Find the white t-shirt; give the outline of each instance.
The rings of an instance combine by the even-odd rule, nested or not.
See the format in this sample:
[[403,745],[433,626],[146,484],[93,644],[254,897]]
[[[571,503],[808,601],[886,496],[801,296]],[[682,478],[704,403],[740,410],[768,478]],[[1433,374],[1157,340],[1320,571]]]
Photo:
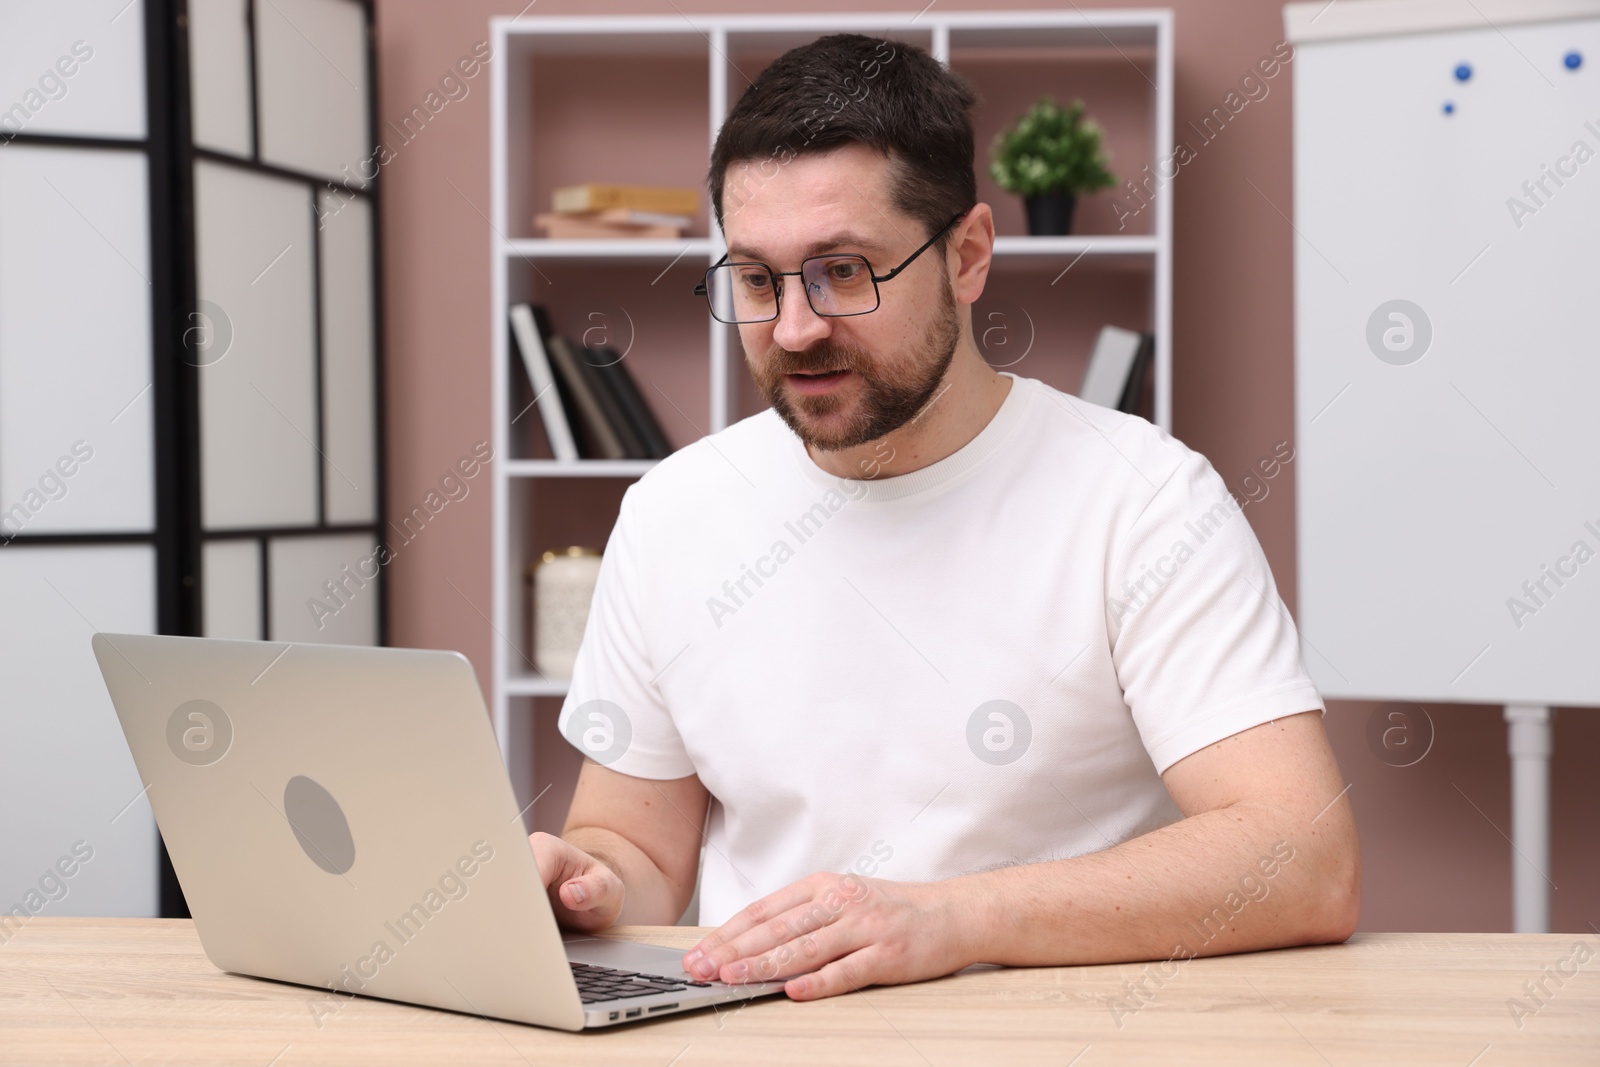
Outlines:
[[1183,757],[1245,728],[1324,705],[1300,662],[1297,636],[1249,523],[1209,462],[1145,420],[1091,405],[1038,381],[1007,373],[1013,384],[991,422],[958,452],[913,473],[873,480],[836,478],[817,467],[796,435],[769,409],[675,452],[628,488],[608,542],[560,725],[565,738],[615,771],[653,780],[697,774],[712,796],[700,890],[700,923],[718,926],[746,904],[820,869],[918,881],[1098,851],[1181,818],[1158,774]]

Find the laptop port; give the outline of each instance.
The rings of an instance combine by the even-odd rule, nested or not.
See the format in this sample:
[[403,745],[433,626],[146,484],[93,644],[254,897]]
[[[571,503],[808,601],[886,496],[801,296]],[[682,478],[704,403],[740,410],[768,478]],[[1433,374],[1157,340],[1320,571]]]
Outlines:
[[648,1012],[652,1013],[677,1008],[678,1004],[675,1002],[672,1003],[657,1005],[649,1007]]
[[618,1011],[611,1011],[609,1014],[609,1021],[614,1021],[618,1019],[620,1014]]
[[643,1009],[637,1008],[626,1011],[626,1018],[634,1018],[640,1016],[642,1013]]

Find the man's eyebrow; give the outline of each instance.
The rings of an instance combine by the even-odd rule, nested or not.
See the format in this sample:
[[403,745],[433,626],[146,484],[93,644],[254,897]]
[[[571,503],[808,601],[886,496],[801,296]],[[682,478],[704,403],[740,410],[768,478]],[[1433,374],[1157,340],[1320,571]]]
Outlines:
[[[885,246],[874,239],[848,231],[844,231],[814,242],[807,246],[801,258],[839,249],[847,251],[862,250],[880,254],[886,251]],[[730,245],[728,249],[730,257],[750,259],[767,262],[763,252],[740,245]]]

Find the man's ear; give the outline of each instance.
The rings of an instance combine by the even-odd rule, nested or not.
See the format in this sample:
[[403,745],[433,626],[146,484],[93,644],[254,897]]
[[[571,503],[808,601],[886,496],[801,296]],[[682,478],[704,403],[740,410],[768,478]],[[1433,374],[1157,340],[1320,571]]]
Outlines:
[[993,254],[994,228],[991,207],[979,201],[955,227],[946,252],[947,268],[953,272],[952,287],[957,302],[971,305],[982,296]]

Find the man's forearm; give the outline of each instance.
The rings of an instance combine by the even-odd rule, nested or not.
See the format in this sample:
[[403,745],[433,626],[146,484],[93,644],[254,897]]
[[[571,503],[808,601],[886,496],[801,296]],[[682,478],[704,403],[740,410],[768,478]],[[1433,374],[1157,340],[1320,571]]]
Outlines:
[[1258,805],[1240,804],[1191,817],[1101,852],[1065,860],[1015,866],[954,879],[949,887],[975,901],[978,915],[976,960],[1011,965],[1060,965],[1172,959],[1343,940],[1352,932],[1359,898],[1353,836],[1344,837],[1349,817],[1345,807],[1314,824],[1296,813]]
[[677,903],[683,895],[682,888],[675,885],[643,851],[619,834],[599,827],[574,827],[561,835],[563,839],[612,869],[623,882],[625,889],[623,906],[617,922],[622,924],[669,925],[676,923],[688,902]]

